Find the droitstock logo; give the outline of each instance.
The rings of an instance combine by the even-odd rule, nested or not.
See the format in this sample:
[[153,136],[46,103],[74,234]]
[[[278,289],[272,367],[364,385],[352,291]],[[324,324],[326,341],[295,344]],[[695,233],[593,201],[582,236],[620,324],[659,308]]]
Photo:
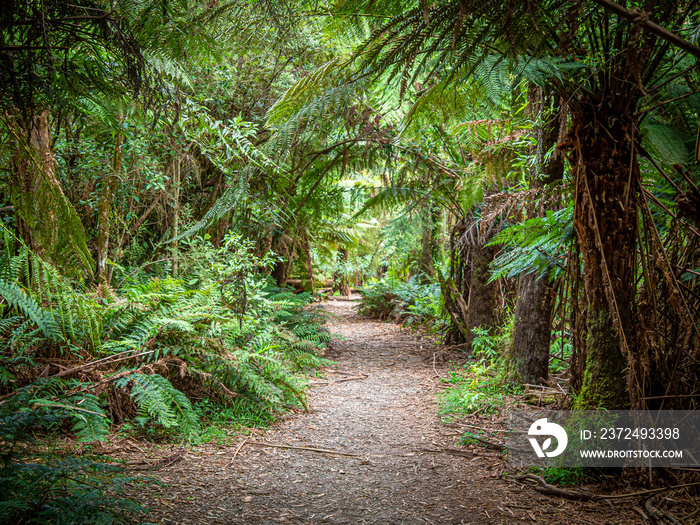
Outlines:
[[[557,424],[552,422],[548,422],[547,418],[542,418],[535,421],[530,427],[528,433],[528,438],[532,446],[538,457],[542,458],[547,457],[555,457],[560,455],[565,449],[568,443],[568,437],[564,428]],[[551,451],[547,451],[552,444],[552,437],[557,438],[557,448]],[[550,436],[540,445],[536,437]]]

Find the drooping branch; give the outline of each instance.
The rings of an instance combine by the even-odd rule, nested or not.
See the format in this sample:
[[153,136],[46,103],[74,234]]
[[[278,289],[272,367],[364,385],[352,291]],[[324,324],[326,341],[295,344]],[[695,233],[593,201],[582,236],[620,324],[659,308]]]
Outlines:
[[648,14],[638,10],[629,10],[610,0],[592,0],[596,3],[606,9],[634,23],[638,23],[651,33],[699,58],[700,58],[700,48],[684,39],[672,32],[660,26],[654,22],[648,19]]

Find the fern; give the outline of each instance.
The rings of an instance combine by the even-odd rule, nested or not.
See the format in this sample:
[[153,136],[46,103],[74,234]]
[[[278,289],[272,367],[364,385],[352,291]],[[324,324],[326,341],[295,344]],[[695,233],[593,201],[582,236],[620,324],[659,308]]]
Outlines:
[[72,431],[76,433],[78,440],[83,442],[102,441],[107,438],[110,432],[110,421],[104,413],[101,403],[97,396],[89,393],[83,393],[69,398],[74,408],[82,409],[78,411],[74,410]]
[[131,397],[138,405],[142,413],[166,428],[178,427],[180,431],[189,436],[195,436],[199,431],[198,418],[191,405],[190,401],[165,378],[159,375],[146,375],[137,373],[119,380],[115,383],[117,387],[124,388],[131,383]]
[[25,293],[16,283],[6,281],[0,278],[0,294],[6,301],[34,323],[46,338],[52,341],[64,341],[63,336],[58,328],[52,315],[44,309],[40,307],[36,301],[30,296]]
[[506,277],[514,277],[522,274],[536,272],[540,275],[548,275],[553,278],[564,270],[563,261],[568,244],[574,240],[573,221],[573,203],[568,206],[556,212],[547,211],[545,217],[536,217],[519,224],[512,225],[496,235],[490,244],[495,245],[502,245],[507,248],[491,264],[492,274],[490,280]]

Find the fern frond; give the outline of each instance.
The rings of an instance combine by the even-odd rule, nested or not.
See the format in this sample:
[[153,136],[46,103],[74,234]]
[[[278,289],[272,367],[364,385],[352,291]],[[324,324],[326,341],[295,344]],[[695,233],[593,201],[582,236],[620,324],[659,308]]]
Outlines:
[[150,418],[165,428],[172,428],[179,427],[179,430],[188,435],[195,435],[199,430],[198,418],[191,405],[190,401],[165,378],[157,374],[147,375],[135,373],[114,384],[122,388],[131,383],[131,397],[137,404],[142,412]]

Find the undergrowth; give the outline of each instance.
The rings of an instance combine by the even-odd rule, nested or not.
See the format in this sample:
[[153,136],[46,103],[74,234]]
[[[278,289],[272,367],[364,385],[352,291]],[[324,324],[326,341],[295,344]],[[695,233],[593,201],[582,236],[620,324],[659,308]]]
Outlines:
[[472,343],[474,360],[463,368],[452,371],[444,381],[456,386],[444,390],[440,398],[440,413],[448,417],[472,415],[478,413],[497,413],[506,405],[511,397],[521,391],[522,387],[515,380],[511,363],[507,356],[507,348],[512,333],[513,319],[510,314],[502,327],[493,334],[486,329],[476,328],[471,331],[475,336]]
[[358,311],[361,315],[382,320],[390,320],[407,325],[421,325],[425,327],[432,333],[441,333],[445,331],[448,325],[448,316],[445,311],[439,283],[432,282],[425,284],[421,284],[418,276],[413,275],[406,281],[389,277],[377,282],[368,285],[359,291],[362,297],[358,306]]
[[[6,434],[18,418],[23,422],[22,433],[4,436],[5,443],[23,443],[27,435],[66,431],[82,442],[102,441],[118,426],[154,439],[161,435],[194,443],[217,438],[210,431],[212,421],[243,426],[267,425],[279,412],[297,406],[306,408],[304,372],[330,362],[321,357],[331,336],[323,327],[325,314],[309,306],[310,294],[298,294],[276,287],[258,271],[272,264],[273,257],[255,257],[251,243],[236,235],[228,236],[220,249],[203,242],[182,261],[183,272],[177,278],[133,272],[105,297],[63,276],[5,231],[0,267],[0,381],[0,426]],[[13,444],[7,453],[3,452],[2,508],[28,518],[36,515],[50,523],[48,506],[59,514],[74,489],[86,499],[94,490],[111,494],[100,478],[111,469],[70,458],[61,463],[33,464],[27,460],[31,452],[18,456]],[[107,499],[109,509],[136,510],[127,502]],[[40,503],[27,500],[29,487],[39,495]],[[73,501],[72,510],[83,508]]]
[[39,453],[31,447],[33,434],[39,430],[56,431],[64,420],[72,417],[69,411],[43,405],[25,405],[19,397],[3,405],[0,423],[0,523],[47,524],[117,524],[131,522],[144,514],[145,509],[125,496],[124,489],[127,484],[148,482],[148,479],[128,477],[121,468],[89,459],[72,457],[58,458],[51,454]]

